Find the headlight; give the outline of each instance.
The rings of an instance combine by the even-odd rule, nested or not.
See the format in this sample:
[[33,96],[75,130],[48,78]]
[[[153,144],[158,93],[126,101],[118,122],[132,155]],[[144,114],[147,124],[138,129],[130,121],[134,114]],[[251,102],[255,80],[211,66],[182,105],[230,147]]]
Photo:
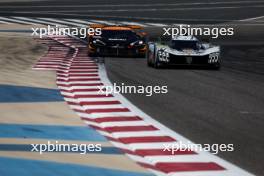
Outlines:
[[220,52],[216,52],[211,54],[219,56],[220,54]]
[[141,45],[144,43],[141,39],[138,43]]
[[101,45],[102,46],[106,45],[105,42],[102,41],[98,39],[94,40],[91,42],[96,45]]
[[139,45],[143,45],[145,43],[141,40],[136,41],[129,44],[132,46]]

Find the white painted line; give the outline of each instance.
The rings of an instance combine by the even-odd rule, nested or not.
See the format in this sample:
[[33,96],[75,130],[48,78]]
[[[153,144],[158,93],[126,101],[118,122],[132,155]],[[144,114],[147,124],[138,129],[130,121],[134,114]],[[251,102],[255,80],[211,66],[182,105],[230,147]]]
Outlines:
[[101,125],[95,122],[89,121],[85,121],[84,123],[88,125],[92,125],[99,128],[103,128],[100,126]]
[[157,176],[173,176],[171,174],[167,174],[160,172],[156,170],[151,169],[147,169],[156,175]]
[[21,17],[17,17],[15,18],[19,18],[32,21],[33,22],[35,22],[39,24],[42,24],[54,26],[63,26],[61,25],[56,23],[52,23],[47,21],[42,21],[44,20],[29,18]]
[[[87,89],[88,87],[86,86],[70,86],[72,87],[65,86],[59,85],[61,86],[57,86],[61,89],[70,90],[83,89]],[[89,88],[93,89],[91,88],[99,88],[103,86],[89,86],[90,87]],[[96,99],[97,101],[99,100],[97,99]]]
[[185,163],[192,162],[216,162],[217,164],[217,160],[213,159],[210,157],[202,155],[193,154],[190,154],[186,155],[179,155],[181,156],[173,155],[169,155],[163,156],[165,155],[155,156],[145,156],[144,158],[152,162],[151,163],[151,164],[155,164],[159,162],[171,162],[169,163],[176,162],[187,162]]
[[74,98],[68,98],[64,97],[64,100],[67,102],[72,102],[79,103],[79,101]]
[[94,22],[82,20],[76,19],[66,19],[69,21],[73,21],[74,22],[83,24],[87,26],[90,24],[96,24]]
[[[144,137],[151,136],[162,136],[169,135],[164,132],[159,130],[156,131],[144,131],[128,132],[119,132],[111,133],[114,137],[118,138],[125,137],[139,137],[146,136]],[[131,122],[126,122],[129,123]]]
[[72,84],[88,84],[86,83],[92,84],[101,83],[101,81],[71,81],[67,82],[63,81],[57,81],[58,84],[63,84],[67,85]]
[[85,61],[87,60],[83,60],[81,61],[74,61],[71,63],[94,63],[94,61],[87,61],[89,60]]
[[[63,85],[59,85],[57,86],[61,89],[70,90],[83,89],[87,89],[87,86],[75,86]],[[93,86],[93,88],[97,88],[97,86]],[[90,89],[90,86],[89,87]]]
[[84,27],[84,25],[78,23],[70,22],[60,19],[48,18],[41,18],[41,19],[53,22],[59,23],[64,25],[68,24],[69,25],[80,27]]
[[38,64],[35,65],[41,64],[40,65],[50,64],[54,64],[55,66],[55,64],[59,65],[60,63],[61,62],[52,61],[46,62],[48,61],[39,61]]
[[154,26],[159,27],[163,27],[168,26],[166,24],[156,23],[146,23],[146,25]]
[[[92,72],[90,77],[89,75],[90,75],[89,73],[85,74],[83,74],[85,73],[77,75],[67,74],[68,75],[59,73],[57,75],[57,79],[62,79],[67,80],[71,79],[69,80],[76,79],[100,79],[100,77],[98,76],[92,75]],[[70,64],[66,64],[70,66],[72,64],[68,63]],[[66,75],[66,77],[64,76],[62,75]]]
[[113,113],[92,113],[88,115],[87,113],[83,114],[85,113],[82,113],[82,117],[95,118],[111,117],[112,116],[120,117],[121,115],[121,117],[126,116],[133,116],[135,115],[131,112],[117,112]]
[[[85,76],[81,76],[75,75],[77,76],[69,76],[68,78],[71,79],[76,79],[89,78],[98,78],[99,80],[99,77],[95,76],[87,76],[83,75]],[[56,74],[58,75],[57,78],[62,79],[67,79],[66,77],[62,77],[64,76],[60,74]]]
[[0,20],[0,23],[3,24],[12,24],[12,23]]
[[[55,26],[66,27],[66,25],[62,24],[56,22],[55,24],[54,21],[47,20],[51,18],[37,18],[37,19],[45,22],[46,24]],[[56,35],[55,37],[57,37]]]
[[22,24],[29,25],[38,25],[36,23],[28,22],[21,20],[20,20],[16,19],[18,20],[4,17],[0,17],[0,20],[9,21]]
[[96,102],[103,101],[116,101],[116,98],[112,97],[107,97],[105,98],[78,98],[79,101],[84,102],[89,102],[98,101]]
[[238,174],[236,173],[231,171],[225,170],[221,171],[203,171],[187,172],[173,172],[168,175],[170,176],[235,176]]
[[[96,91],[90,91],[92,92],[88,91],[90,92],[77,92],[79,93],[73,92],[73,94],[78,96],[78,95],[82,96],[89,95],[107,95],[105,93],[101,92],[100,93]],[[67,92],[63,91],[62,90],[62,94],[68,96],[66,95],[70,96],[72,93]]]
[[85,110],[82,106],[78,105],[71,105],[69,106],[73,109],[79,110],[83,110],[84,111]]
[[50,65],[40,64],[36,64],[35,66],[36,68],[39,67],[41,68],[42,67],[54,68],[58,68],[60,66],[56,65]]
[[[69,71],[69,72],[74,71],[84,71],[83,69],[70,68]],[[85,71],[98,71],[97,69],[86,69]]]
[[124,106],[122,105],[116,104],[118,105],[83,105],[83,106],[85,110],[94,109],[105,109],[108,108],[106,109],[120,108],[124,108]]
[[127,145],[122,143],[111,141],[112,144],[117,147],[122,149],[126,149],[131,150],[131,148]]
[[121,24],[128,25],[137,25],[140,26],[145,27],[147,26],[142,23],[132,22],[120,22]]
[[40,20],[38,20],[34,19],[25,17],[13,17],[20,20],[24,20],[34,22],[36,24],[41,25],[45,24],[44,25],[48,23]]
[[129,144],[129,146],[132,150],[145,149],[161,149],[165,148],[166,145],[170,145],[177,144],[177,142],[154,142],[156,143],[151,142],[149,143],[135,143]]
[[143,163],[152,164],[151,162],[147,160],[143,157],[136,155],[127,154],[127,156],[129,156],[132,160]]
[[132,121],[128,123],[127,121],[117,122],[107,122],[101,123],[99,124],[103,127],[113,127],[118,126],[116,127],[129,126],[134,126],[132,127],[139,126],[147,126],[151,125],[147,123],[142,120],[140,121]]
[[85,66],[77,65],[75,66],[71,66],[71,69],[76,69],[83,68],[92,69],[90,68],[95,69],[93,68],[98,67],[93,65],[89,66]]
[[101,24],[112,25],[117,25],[117,23],[107,21],[101,20],[89,20],[95,23]]
[[264,16],[257,16],[259,17],[250,18],[239,20],[240,21],[246,22],[247,21],[252,21],[257,20],[263,18],[264,20]]
[[40,70],[51,71],[58,70],[54,68],[43,68],[33,67],[32,69],[36,70]]
[[104,132],[106,131],[97,130],[100,134],[104,136],[113,138],[114,137],[110,134],[112,133]]
[[124,144],[119,142],[113,141],[111,141],[112,144],[120,148],[127,149],[133,151],[143,149],[143,150],[154,149],[163,149],[164,147],[164,145],[171,145],[176,143],[168,142],[163,142],[157,143],[159,142],[153,143],[138,143],[128,144]]

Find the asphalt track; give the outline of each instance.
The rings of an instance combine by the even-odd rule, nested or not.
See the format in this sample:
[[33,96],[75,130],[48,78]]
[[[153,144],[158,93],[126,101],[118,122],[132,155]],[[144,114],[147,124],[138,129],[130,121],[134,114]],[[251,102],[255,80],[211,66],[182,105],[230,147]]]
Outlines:
[[121,2],[118,0],[113,0],[109,1],[103,0],[96,1],[92,0],[80,0],[76,1],[66,0],[60,0],[54,1],[19,2],[15,2],[1,3],[0,10],[0,16],[15,16],[44,17],[60,17],[64,18],[66,17],[88,19],[86,18],[117,20],[124,20],[153,22],[172,23],[218,23],[244,19],[263,15],[264,7],[264,1],[260,0],[248,1],[250,0],[234,0],[230,1],[224,0],[219,1],[201,0],[198,1],[194,0],[182,1],[184,0],[154,0],[156,1],[149,0],[145,1],[137,0],[129,0]]
[[264,123],[263,118],[264,97],[263,88],[264,84],[263,69],[263,45],[260,46],[227,46],[223,48],[223,56],[224,62],[221,71],[217,71],[185,68],[177,68],[156,70],[152,68],[147,68],[145,59],[131,58],[106,58],[106,63],[108,74],[113,83],[129,85],[142,85],[146,86],[151,85],[167,85],[169,92],[165,94],[148,97],[137,94],[126,94],[125,96],[144,111],[165,125],[198,144],[230,143],[235,145],[235,152],[223,152],[218,155],[223,158],[241,167],[259,175],[263,175],[263,168],[261,164],[264,155],[263,151],[264,143],[263,127]]
[[[223,68],[219,71],[184,68],[176,68],[156,70],[147,67],[145,59],[133,58],[105,58],[108,73],[112,82],[121,83],[128,85],[167,85],[169,90],[168,94],[148,97],[136,94],[129,94],[125,96],[144,111],[165,125],[181,134],[196,143],[233,143],[235,147],[235,152],[225,152],[218,154],[223,158],[257,175],[264,175],[262,163],[263,159],[264,135],[264,109],[264,94],[263,90],[264,82],[264,49],[264,43],[254,42],[262,37],[249,35],[239,42],[228,41],[215,41],[222,44]],[[84,19],[91,18],[100,19],[144,21],[149,22],[184,23],[219,23],[245,19],[264,15],[264,1],[213,1],[218,3],[213,4],[211,1],[149,1],[125,1],[131,6],[122,6],[119,1],[110,1],[111,6],[105,4],[105,0],[95,1],[47,1],[24,3],[9,3],[1,4],[0,11],[1,16],[7,15],[46,17],[67,17]],[[175,4],[168,7],[167,3]],[[248,34],[255,32],[248,30]],[[204,4],[207,2],[211,2],[212,4]],[[153,6],[145,5],[143,4],[152,4]],[[34,6],[43,6],[38,8]],[[203,4],[196,3],[203,2]]]

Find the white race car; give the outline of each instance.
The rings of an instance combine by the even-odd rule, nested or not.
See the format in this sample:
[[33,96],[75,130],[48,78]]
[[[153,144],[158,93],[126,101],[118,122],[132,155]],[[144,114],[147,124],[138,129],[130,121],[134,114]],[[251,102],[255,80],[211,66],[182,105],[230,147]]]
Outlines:
[[157,68],[167,65],[191,65],[204,66],[208,66],[214,69],[220,69],[220,46],[214,46],[209,43],[203,43],[199,41],[196,37],[192,36],[178,36],[171,39],[168,44],[160,43],[148,42],[147,62],[148,66],[151,66]]

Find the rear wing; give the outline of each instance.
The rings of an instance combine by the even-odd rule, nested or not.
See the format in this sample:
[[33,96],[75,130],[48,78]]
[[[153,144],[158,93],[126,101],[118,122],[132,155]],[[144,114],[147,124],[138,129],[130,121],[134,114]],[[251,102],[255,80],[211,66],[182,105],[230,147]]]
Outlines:
[[[91,24],[87,27],[91,28],[95,28],[93,29],[99,28],[103,29],[106,28],[104,29],[110,28],[114,28],[111,30],[116,30],[114,29],[119,30],[119,29],[121,30],[125,30],[127,28],[128,30],[132,30],[136,32],[136,33],[142,37],[146,37],[147,35],[147,33],[143,31],[142,32],[143,27],[138,25],[112,25],[96,24]],[[92,36],[94,35],[89,35]]]

